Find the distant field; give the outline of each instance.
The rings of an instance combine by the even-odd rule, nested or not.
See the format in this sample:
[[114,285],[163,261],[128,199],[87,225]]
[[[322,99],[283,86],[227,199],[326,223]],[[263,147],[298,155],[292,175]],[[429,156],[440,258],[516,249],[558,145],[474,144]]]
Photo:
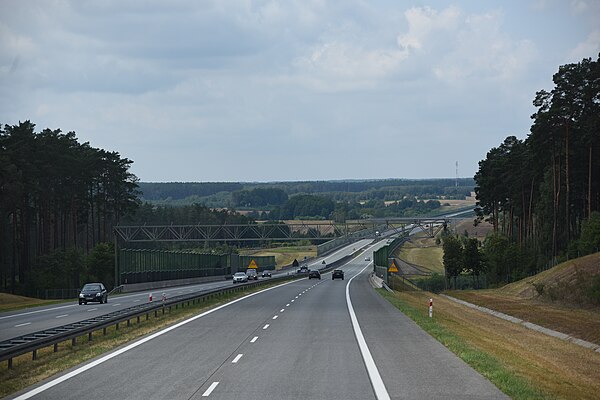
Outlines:
[[316,257],[316,246],[298,246],[294,247],[280,247],[276,248],[242,251],[241,253],[245,255],[268,256],[275,256],[276,264],[278,269],[291,264],[296,259],[300,262],[305,258]]
[[473,225],[474,218],[469,218],[462,221],[451,227],[458,233],[463,234],[466,230],[471,238],[476,238],[481,241],[483,241],[487,235],[493,231],[493,225],[487,222],[481,222],[476,226]]

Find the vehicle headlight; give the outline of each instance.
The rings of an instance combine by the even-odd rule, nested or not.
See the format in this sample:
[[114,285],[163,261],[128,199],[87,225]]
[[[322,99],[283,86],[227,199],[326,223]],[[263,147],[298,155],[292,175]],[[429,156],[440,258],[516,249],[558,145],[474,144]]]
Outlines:
[[83,298],[84,296],[83,292],[82,294],[81,292],[79,295],[80,298]]
[[97,292],[96,297],[98,297],[102,295],[102,293],[98,293]]

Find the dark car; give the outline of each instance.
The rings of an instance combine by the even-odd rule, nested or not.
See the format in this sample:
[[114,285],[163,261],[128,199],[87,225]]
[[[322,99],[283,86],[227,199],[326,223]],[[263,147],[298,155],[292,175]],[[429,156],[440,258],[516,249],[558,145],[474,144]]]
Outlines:
[[332,276],[332,280],[334,280],[337,278],[342,278],[340,279],[344,280],[344,271],[342,270],[337,269],[333,271]]
[[317,270],[310,270],[308,274],[309,279],[315,278],[320,279],[321,279],[321,275],[319,271]]
[[298,275],[299,274],[308,273],[309,271],[308,266],[304,265],[300,267],[301,268],[297,270]]
[[265,270],[262,272],[262,276],[263,278],[268,277],[272,277],[272,275],[270,271],[269,270]]
[[79,295],[79,305],[83,304],[87,304],[87,302],[92,302],[107,303],[108,297],[108,291],[102,283],[88,283],[83,286]]

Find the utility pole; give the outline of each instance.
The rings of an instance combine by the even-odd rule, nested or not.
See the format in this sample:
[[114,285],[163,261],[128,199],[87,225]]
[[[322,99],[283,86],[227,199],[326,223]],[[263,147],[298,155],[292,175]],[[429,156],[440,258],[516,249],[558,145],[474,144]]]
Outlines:
[[456,174],[455,183],[455,187],[458,187],[458,170],[459,164],[457,160],[456,162]]

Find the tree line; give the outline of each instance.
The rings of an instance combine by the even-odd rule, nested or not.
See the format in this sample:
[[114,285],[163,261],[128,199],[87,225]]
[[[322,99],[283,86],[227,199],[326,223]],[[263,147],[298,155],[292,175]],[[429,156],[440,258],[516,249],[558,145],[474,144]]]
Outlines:
[[[41,283],[52,281],[56,275],[61,275],[66,287],[78,287],[82,278],[81,259],[99,244],[112,241],[112,228],[122,217],[138,207],[137,177],[129,171],[132,161],[123,157],[117,152],[106,151],[78,141],[75,132],[62,133],[60,129],[46,129],[36,133],[34,123],[27,121],[0,127],[0,216],[1,220],[0,241],[0,287],[23,293]],[[100,278],[104,271],[91,271],[87,275]],[[72,264],[63,258],[70,250],[77,254],[71,254]],[[94,253],[93,258],[100,259],[100,255]],[[89,265],[95,265],[93,259]]]
[[297,195],[314,194],[326,197],[336,202],[356,202],[372,200],[393,201],[406,197],[462,199],[470,195],[474,187],[473,178],[461,178],[457,179],[433,179],[411,180],[396,179],[355,181],[316,181],[294,182],[244,183],[177,182],[161,183],[140,182],[141,199],[156,204],[179,205],[188,205],[199,203],[215,207],[265,208],[281,205],[290,197]]
[[510,268],[495,274],[497,280],[508,281],[535,271],[548,263],[598,250],[600,243],[583,245],[580,237],[583,226],[596,223],[594,213],[600,210],[600,58],[595,61],[590,58],[560,67],[553,77],[554,88],[550,91],[537,91],[533,103],[537,110],[531,117],[533,121],[529,134],[524,140],[510,135],[497,147],[491,149],[479,164],[479,168],[475,176],[478,220],[487,219],[493,224],[494,234],[484,246],[497,247],[495,257],[512,260]]

